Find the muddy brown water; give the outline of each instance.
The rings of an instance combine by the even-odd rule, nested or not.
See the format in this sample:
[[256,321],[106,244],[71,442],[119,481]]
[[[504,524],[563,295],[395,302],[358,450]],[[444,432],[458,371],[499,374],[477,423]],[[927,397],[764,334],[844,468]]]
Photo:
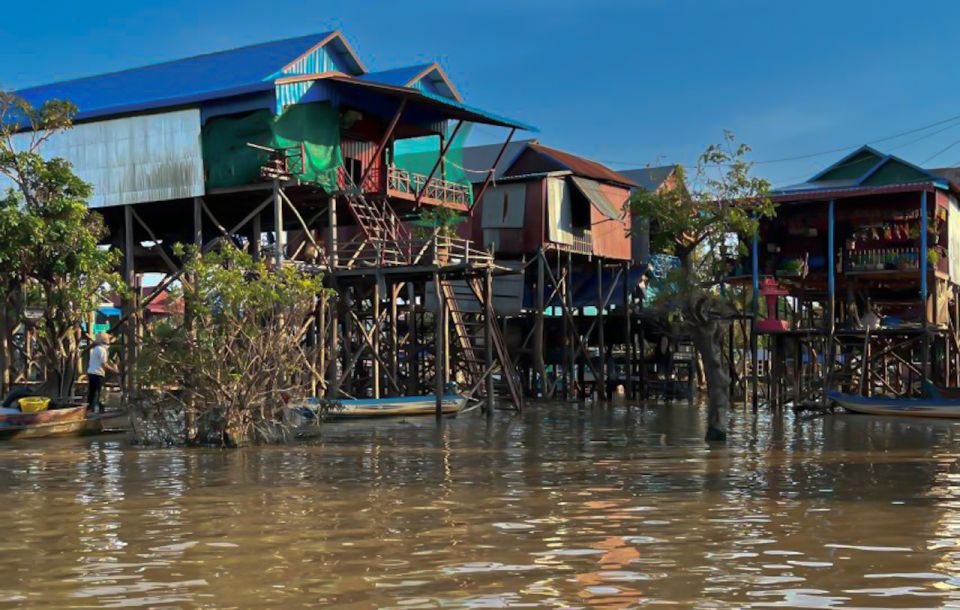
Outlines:
[[291,446],[236,450],[131,448],[120,437],[13,442],[0,446],[0,607],[51,608],[303,608],[705,607],[918,608],[960,606],[960,429],[957,424],[845,415],[805,421],[739,414],[727,448],[709,448],[701,441],[703,413],[687,405],[640,407],[551,404],[532,407],[521,416],[468,414],[437,427],[432,420],[330,424],[320,439]]

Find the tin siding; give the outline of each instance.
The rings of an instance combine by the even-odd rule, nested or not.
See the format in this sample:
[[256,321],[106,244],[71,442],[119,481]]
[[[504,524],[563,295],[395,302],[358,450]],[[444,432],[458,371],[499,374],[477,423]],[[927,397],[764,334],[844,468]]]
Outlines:
[[345,162],[338,175],[338,183],[341,188],[346,188],[346,181],[343,173],[346,169],[348,159],[359,160],[361,167],[361,171],[367,171],[367,167],[373,166],[368,175],[362,190],[366,192],[382,192],[381,186],[382,172],[382,161],[376,158],[376,151],[377,145],[372,142],[367,142],[346,138],[341,138],[341,153]]
[[[625,214],[619,219],[610,219],[595,207],[591,205],[591,228],[593,243],[593,254],[600,256],[622,260],[631,260],[631,239],[630,234],[631,220],[629,214]],[[623,188],[602,184],[601,189],[608,199],[620,203],[626,203],[629,196],[629,191]]]
[[[47,158],[60,157],[70,162],[79,177],[93,186],[94,193],[88,205],[93,208],[202,196],[204,192],[204,177],[200,138],[201,129],[199,108],[173,112],[138,116],[79,124],[67,131],[54,136],[43,145],[40,152]],[[29,134],[19,134],[14,137],[14,145],[22,148],[29,143]],[[0,187],[6,186],[9,182],[0,182]]]

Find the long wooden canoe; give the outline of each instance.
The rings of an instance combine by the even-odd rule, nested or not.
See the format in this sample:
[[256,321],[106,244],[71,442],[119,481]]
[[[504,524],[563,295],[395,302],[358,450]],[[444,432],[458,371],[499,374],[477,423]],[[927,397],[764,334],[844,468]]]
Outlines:
[[[326,414],[326,419],[351,419],[385,417],[427,416],[436,414],[436,395],[426,395],[424,396],[398,397],[375,399],[350,399],[337,401]],[[467,402],[467,397],[459,394],[446,394],[442,396],[441,407],[442,415],[454,415],[464,408]],[[315,415],[317,401],[313,400],[305,404],[299,405],[300,409]]]
[[877,415],[890,415],[920,417],[960,419],[960,399],[945,398],[911,399],[875,397],[866,397],[836,392],[829,392],[828,397],[848,411],[864,414]]
[[0,440],[36,438],[64,436],[77,436],[95,434],[122,429],[126,415],[122,413],[87,414],[86,405],[66,408],[53,409],[32,413],[10,412],[13,410],[3,410],[0,414]]

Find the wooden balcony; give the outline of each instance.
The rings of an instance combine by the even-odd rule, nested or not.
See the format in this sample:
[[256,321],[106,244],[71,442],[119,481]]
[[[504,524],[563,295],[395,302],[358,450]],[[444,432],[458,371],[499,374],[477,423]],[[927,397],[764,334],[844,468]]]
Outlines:
[[394,166],[389,166],[387,174],[387,195],[401,199],[412,201],[416,200],[419,193],[423,192],[421,199],[422,203],[452,207],[465,210],[470,207],[472,195],[472,189],[470,185],[444,180],[435,176],[427,184],[427,176],[402,169]]
[[461,265],[489,265],[493,263],[492,252],[474,247],[471,241],[463,238],[436,235],[422,237],[408,236],[396,241],[373,239],[367,239],[358,234],[352,238],[338,244],[336,262],[335,266],[324,251],[321,256],[327,264],[338,270],[352,270],[397,267],[431,266],[442,267]]

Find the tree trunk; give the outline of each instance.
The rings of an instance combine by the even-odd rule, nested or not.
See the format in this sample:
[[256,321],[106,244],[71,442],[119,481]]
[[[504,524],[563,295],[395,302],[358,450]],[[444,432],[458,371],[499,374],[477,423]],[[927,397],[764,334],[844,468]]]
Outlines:
[[720,325],[714,321],[693,325],[691,329],[692,338],[695,346],[701,356],[707,387],[707,420],[706,441],[726,442],[727,419],[730,396],[729,391],[730,377],[721,360],[722,344],[720,340]]

